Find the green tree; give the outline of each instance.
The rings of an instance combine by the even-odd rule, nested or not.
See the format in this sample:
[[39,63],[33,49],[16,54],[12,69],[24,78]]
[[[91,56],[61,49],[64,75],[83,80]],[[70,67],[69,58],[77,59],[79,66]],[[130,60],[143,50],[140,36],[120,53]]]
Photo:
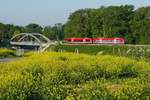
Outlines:
[[133,36],[136,41],[134,41],[135,43],[142,44],[150,44],[150,17],[149,19],[150,13],[150,7],[144,7],[140,8],[136,10],[135,11],[134,17],[133,18],[131,22],[131,26],[130,24],[132,30]]
[[90,15],[90,11],[92,10],[88,9],[83,10],[85,9],[81,9],[77,11],[70,15],[69,20],[65,25],[65,30],[64,28],[65,36],[68,37],[90,37],[92,36],[91,31]]
[[55,37],[55,32],[54,32],[52,27],[51,26],[48,26],[44,27],[43,31],[43,35],[44,35],[50,39],[53,40],[57,39]]
[[20,30],[19,32],[18,30],[14,32],[13,36],[20,34]]
[[30,33],[42,33],[43,28],[39,25],[37,24],[30,24],[26,26],[25,27],[25,32]]
[[6,37],[7,37],[6,30],[6,26],[2,23],[0,23],[0,42],[3,42]]
[[117,6],[101,7],[97,9],[82,9],[78,10],[71,14],[69,18],[67,23],[65,25],[65,29],[66,37],[125,37],[130,31],[129,27],[129,23],[131,19],[132,15],[134,12],[134,6],[130,5],[126,5],[124,6]]
[[58,40],[62,40],[64,37],[64,27],[62,23],[58,23],[54,25],[56,26],[53,27],[53,29],[55,33],[56,39]]
[[12,24],[8,24],[6,25],[7,29],[8,38],[12,38],[10,37],[14,36],[15,31],[18,31],[20,33],[26,32],[25,31],[24,27],[20,26],[10,25]]
[[60,23],[55,24],[52,28],[51,26],[46,26],[43,30],[43,34],[49,38],[49,39],[54,40],[63,40],[64,38],[64,25]]

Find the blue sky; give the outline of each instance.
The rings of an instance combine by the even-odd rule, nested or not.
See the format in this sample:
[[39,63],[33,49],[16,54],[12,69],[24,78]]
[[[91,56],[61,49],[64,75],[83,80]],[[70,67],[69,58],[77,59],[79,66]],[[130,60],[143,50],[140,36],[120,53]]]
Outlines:
[[43,26],[49,25],[53,25],[56,23],[60,23],[58,22],[64,23],[66,22],[68,17],[73,11],[83,8],[98,8],[103,5],[103,6],[116,5],[121,5],[130,4],[135,5],[136,8],[143,6],[150,6],[150,0],[0,0],[0,22],[18,25],[26,25],[30,23],[35,23],[39,24]]

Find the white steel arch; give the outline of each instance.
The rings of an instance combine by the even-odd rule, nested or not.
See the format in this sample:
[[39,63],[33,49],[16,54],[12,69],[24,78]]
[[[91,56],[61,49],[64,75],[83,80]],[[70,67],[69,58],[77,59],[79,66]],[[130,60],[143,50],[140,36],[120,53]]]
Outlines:
[[[49,47],[51,43],[52,44],[55,44],[53,42],[48,39],[48,38],[41,34],[37,33],[22,33],[18,34],[11,38],[10,44],[12,45],[16,45],[21,46],[21,45],[32,46],[39,46],[39,50],[42,51],[43,51]],[[24,39],[25,39],[27,38],[27,39],[25,42]],[[33,41],[34,40],[36,41]]]

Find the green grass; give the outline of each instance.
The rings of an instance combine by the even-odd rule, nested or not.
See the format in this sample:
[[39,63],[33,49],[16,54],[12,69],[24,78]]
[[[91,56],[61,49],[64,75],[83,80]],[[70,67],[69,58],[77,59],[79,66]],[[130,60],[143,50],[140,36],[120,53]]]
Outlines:
[[139,99],[144,100],[150,100],[150,63],[143,61],[138,61],[124,57],[118,57],[107,55],[91,55],[81,54],[65,53],[45,52],[43,53],[28,53],[24,58],[19,61],[11,62],[3,64],[0,64],[0,81],[1,79],[0,86],[0,100],[38,100],[65,99],[69,100],[78,99],[82,99],[86,100],[89,99],[120,100],[135,100]]
[[12,50],[4,48],[0,48],[0,58],[5,58],[14,57],[15,56],[15,52]]
[[93,55],[101,55],[99,54],[105,55],[109,55],[122,56],[138,59],[149,59],[150,57],[150,47],[142,47],[138,46],[140,47],[133,46],[117,45],[107,46],[101,45],[97,46],[99,45],[59,45],[57,46],[56,46],[54,50],[58,52],[62,51],[65,52],[75,52],[78,48],[79,53],[83,53]]

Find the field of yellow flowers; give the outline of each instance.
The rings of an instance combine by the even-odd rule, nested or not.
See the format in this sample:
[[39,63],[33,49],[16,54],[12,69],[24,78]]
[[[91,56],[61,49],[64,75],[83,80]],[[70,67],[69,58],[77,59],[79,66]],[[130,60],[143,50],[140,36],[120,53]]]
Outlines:
[[0,100],[54,100],[61,99],[72,100],[76,99],[87,100],[91,99],[94,100],[98,99],[111,100],[135,100],[139,99],[148,100],[150,99],[150,63],[143,61],[138,61],[131,59],[123,57],[116,57],[108,55],[88,55],[84,54],[62,53],[49,52],[39,53],[35,53],[34,52],[25,54],[23,58],[17,61],[5,63],[0,63]]

